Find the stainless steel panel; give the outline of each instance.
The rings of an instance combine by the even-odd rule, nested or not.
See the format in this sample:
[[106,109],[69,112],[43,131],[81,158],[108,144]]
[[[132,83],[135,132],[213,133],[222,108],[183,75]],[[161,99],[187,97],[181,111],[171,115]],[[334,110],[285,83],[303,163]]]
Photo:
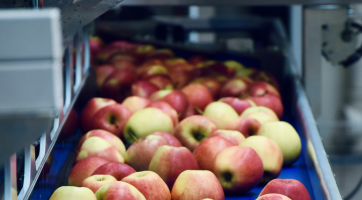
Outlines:
[[123,5],[287,5],[300,4],[307,5],[311,4],[315,5],[322,4],[342,4],[359,3],[359,0],[267,0],[269,1],[263,0],[124,0]]

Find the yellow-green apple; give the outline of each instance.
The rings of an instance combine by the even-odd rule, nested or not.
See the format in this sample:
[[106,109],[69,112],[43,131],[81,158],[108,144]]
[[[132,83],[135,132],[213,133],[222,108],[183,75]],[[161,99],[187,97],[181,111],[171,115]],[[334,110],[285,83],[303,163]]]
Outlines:
[[276,78],[270,73],[263,71],[259,71],[259,72],[252,75],[251,78],[256,81],[262,81],[267,82],[272,85],[279,91],[280,91],[280,86]]
[[199,83],[207,87],[212,95],[215,100],[218,96],[219,92],[221,88],[221,86],[219,82],[213,78],[209,77],[201,77],[192,81],[192,83]]
[[73,136],[77,133],[79,126],[79,120],[77,114],[77,113],[73,107],[70,111],[68,116],[62,128],[60,134],[59,132],[58,140],[60,141],[68,138]]
[[226,97],[219,99],[219,101],[227,104],[231,106],[238,114],[239,115],[241,115],[244,110],[250,107],[256,106],[256,105],[253,101],[246,99],[241,99],[234,97]]
[[213,173],[209,171],[205,170],[186,170],[180,174],[175,183],[173,187],[171,192],[171,196],[172,200],[182,200],[199,199],[203,199],[207,198],[215,200],[224,200],[225,198],[224,192],[220,183]]
[[147,98],[152,94],[157,91],[160,90],[159,87],[150,82],[146,80],[139,80],[132,84],[132,95],[134,96],[138,96]]
[[178,124],[179,120],[178,119],[178,115],[176,111],[172,106],[165,102],[159,101],[160,102],[155,102],[151,103],[148,107],[152,107],[160,109],[169,116],[172,120],[174,127]]
[[291,199],[283,195],[274,193],[270,193],[272,194],[266,194],[261,196],[256,199],[257,200],[291,200]]
[[243,134],[241,132],[233,130],[227,130],[219,129],[212,133],[211,137],[218,136],[222,137],[228,140],[234,144],[235,145],[239,145],[245,138]]
[[211,77],[213,78],[219,82],[221,86],[225,85],[230,79],[227,77],[223,75],[215,75]]
[[182,146],[178,139],[172,135],[168,133],[160,131],[157,131],[150,134],[151,135],[158,135],[164,137],[168,142],[170,146],[179,147],[181,147]]
[[174,88],[173,85],[172,81],[170,77],[165,75],[154,75],[156,76],[152,76],[147,79],[147,80],[155,85],[160,89],[162,90],[167,89],[172,89]]
[[239,97],[246,94],[247,93],[249,88],[249,84],[244,80],[240,78],[233,78],[225,83],[221,89],[220,92],[220,97]]
[[283,154],[284,161],[284,165],[292,165],[299,157],[301,150],[301,141],[299,136],[295,129],[294,130],[293,126],[286,122],[281,121],[279,122],[271,122],[263,124],[260,128],[257,134],[258,135],[266,136],[267,137],[275,142],[280,148]]
[[270,139],[264,136],[260,136],[256,135],[255,136],[251,136],[245,139],[240,145],[241,146],[245,146],[253,148],[262,160],[264,169],[264,173],[262,181],[262,183],[267,183],[271,180],[278,177],[282,169],[283,163],[283,155],[280,149],[276,143]]
[[52,195],[49,200],[65,200],[63,199],[72,200],[97,200],[97,199],[95,195],[90,189],[85,187],[66,186],[62,186],[58,188],[57,188]]
[[208,118],[204,116],[199,115],[195,115],[186,118],[183,120],[177,125],[173,134],[181,143],[182,145],[186,147],[192,151],[199,145],[199,143],[206,139],[216,130],[217,130],[217,126],[213,121]]
[[133,62],[129,60],[122,59],[118,59],[115,57],[111,62],[111,63],[114,67],[115,69],[120,70],[127,70],[135,72],[136,70],[136,68],[134,62]]
[[157,65],[142,65],[141,67],[137,68],[137,74],[140,79],[146,79],[153,76],[158,75],[168,75],[168,70],[165,66],[156,64]]
[[116,182],[111,182],[104,185],[100,188],[98,190],[95,194],[97,200],[115,200],[119,199],[132,200],[146,200],[146,199],[141,192],[136,189],[135,187],[128,183],[120,181],[114,181]]
[[95,69],[96,71],[96,81],[97,87],[99,90],[102,86],[104,82],[110,74],[117,70],[114,67],[114,66],[107,64],[104,65],[99,66]]
[[235,75],[238,76],[242,75],[243,74],[239,74],[244,70],[245,70],[245,66],[238,62],[233,60],[227,60],[229,61],[225,61],[224,64],[230,69],[234,71],[235,71]]
[[250,95],[255,97],[262,96],[274,96],[280,98],[280,94],[276,88],[270,84],[266,82],[262,81],[257,81],[259,82],[254,82],[250,87]]
[[122,180],[125,177],[131,174],[136,172],[133,168],[128,165],[124,163],[116,162],[109,162],[98,167],[92,174],[93,175],[110,175],[112,176],[118,181]]
[[192,116],[196,114],[195,110],[192,104],[188,104],[188,105],[185,111],[180,115],[180,112],[179,115],[179,121],[181,121],[186,118]]
[[241,117],[248,117],[256,119],[261,124],[263,124],[269,122],[275,122],[279,121],[279,119],[275,112],[269,108],[261,106],[257,106],[255,107],[251,107],[246,109],[241,115]]
[[86,158],[76,163],[72,169],[69,175],[68,181],[68,185],[73,186],[80,186],[81,182],[85,179],[89,177],[98,167],[104,164],[110,162],[107,160],[102,158],[96,157],[88,157],[90,158]]
[[146,44],[145,45],[141,45],[137,48],[135,52],[135,56],[140,60],[142,61],[151,53],[155,50],[155,47],[151,46],[153,45]]
[[181,173],[186,170],[197,170],[199,169],[196,161],[189,149],[182,147],[175,147],[166,145],[158,148],[151,161],[149,166],[149,170],[154,172],[158,174],[165,182],[169,188],[171,190],[175,181],[180,174]]
[[82,112],[80,120],[81,122],[81,128],[84,133],[89,131],[92,130],[92,125],[91,121],[96,112],[102,108],[109,105],[116,104],[117,102],[111,99],[101,98],[97,98],[97,97],[89,100],[85,106]]
[[93,193],[97,193],[95,192],[103,185],[107,183],[117,181],[113,176],[109,175],[93,175],[83,180],[80,186],[81,187],[85,187],[91,189]]
[[138,138],[148,135],[153,132],[157,131],[161,131],[169,133],[173,132],[174,128],[172,120],[169,116],[160,109],[151,107],[149,107],[138,111],[131,116],[128,121],[124,129],[124,138],[130,145]]
[[213,136],[203,141],[194,149],[193,154],[198,165],[201,170],[207,170],[212,171],[213,162],[216,155],[219,152],[227,147],[235,146],[233,143],[226,139],[222,137],[218,136]]
[[268,107],[269,108],[275,112],[275,113],[280,120],[283,114],[283,105],[281,99],[275,96],[269,95],[271,96],[263,96],[253,97],[249,97],[245,100],[249,100],[253,102],[258,106]]
[[102,96],[113,99],[120,103],[121,102],[128,96],[130,96],[132,83],[133,84],[137,79],[137,77],[135,73],[131,71],[125,70],[118,70],[113,73],[104,81],[102,86],[101,91]]
[[204,61],[208,60],[206,57],[198,55],[194,56],[193,56],[189,58],[188,58],[187,62],[188,60],[188,64],[189,63],[196,66],[197,65],[200,63],[204,62]]
[[228,147],[220,151],[216,156],[213,163],[213,171],[216,176],[219,180],[225,192],[232,194],[240,194],[245,193],[249,191],[257,185],[262,179],[264,170],[262,161],[256,152],[252,148],[248,147],[236,146],[231,146],[233,147]]
[[78,162],[86,158],[91,157],[96,157],[103,158],[111,162],[124,162],[124,159],[120,152],[115,148],[112,144],[100,137],[95,136],[89,138],[84,141],[76,157],[76,162]]
[[131,145],[127,150],[127,154],[128,156],[126,162],[128,164],[132,167],[137,171],[140,171],[147,170],[150,164],[151,160],[158,148],[164,145],[169,145],[169,144],[165,138],[161,136],[157,135],[148,135],[140,138]]
[[154,102],[161,101],[165,102],[172,106],[177,112],[179,114],[183,114],[186,110],[189,104],[189,102],[186,95],[182,92],[179,90],[160,90],[154,93],[150,96],[150,100]]
[[203,111],[206,107],[206,106],[212,102],[213,102],[213,98],[210,92],[204,85],[197,83],[192,83],[182,88],[182,92],[186,95],[189,101],[189,103],[193,105],[194,107]]
[[121,104],[115,104],[109,105],[107,106],[102,108],[95,114],[90,122],[92,125],[92,129],[102,129],[110,132],[119,137],[122,137],[124,128],[128,120],[132,115],[132,112],[127,108]]
[[239,117],[238,113],[229,105],[225,103],[221,102],[212,102],[206,107],[203,113],[203,115],[215,122],[219,129],[223,128],[226,125]]
[[293,179],[275,179],[271,181],[270,181],[263,189],[259,195],[259,197],[264,195],[267,194],[275,193],[287,196],[288,197],[293,200],[311,200],[311,198],[309,194],[307,189],[305,187],[300,181]]
[[260,122],[258,120],[251,117],[240,117],[232,121],[223,127],[223,129],[228,130],[234,130],[239,132],[243,134],[245,138],[249,137],[251,135],[256,135],[258,131],[261,126]]
[[147,56],[148,59],[157,59],[163,61],[164,61],[173,57],[174,57],[174,53],[169,49],[156,49]]
[[134,113],[142,109],[147,107],[148,106],[152,103],[148,98],[137,96],[129,96],[131,97],[127,97],[122,103],[122,105],[129,109],[132,113]]
[[122,179],[122,182],[125,182],[131,184],[141,192],[147,200],[171,200],[171,196],[169,188],[159,175],[154,172],[150,171],[140,171],[142,172],[137,172],[130,175]]
[[90,131],[83,136],[80,140],[77,147],[77,151],[79,151],[81,147],[85,140],[91,137],[100,137],[107,141],[119,151],[124,158],[126,158],[127,157],[126,150],[124,143],[118,137],[111,133],[107,131],[99,129],[95,129],[95,130]]

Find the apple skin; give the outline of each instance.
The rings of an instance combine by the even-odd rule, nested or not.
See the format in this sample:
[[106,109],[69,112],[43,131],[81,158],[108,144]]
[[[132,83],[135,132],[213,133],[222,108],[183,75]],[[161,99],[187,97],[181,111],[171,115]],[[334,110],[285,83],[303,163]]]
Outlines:
[[293,179],[275,179],[271,181],[264,187],[264,188],[259,195],[259,197],[264,195],[266,194],[275,193],[287,196],[288,197],[293,200],[311,200],[311,198],[307,190],[303,184],[297,180]]
[[166,184],[159,175],[154,172],[150,171],[143,171],[141,172],[137,172],[130,175],[122,179],[122,182],[125,182],[131,184],[141,192],[147,200],[171,200],[171,193]]
[[302,147],[300,138],[293,126],[286,122],[281,121],[279,122],[271,122],[263,124],[260,128],[257,134],[258,135],[265,136],[270,139],[274,141],[279,147],[281,150],[283,154],[284,162],[284,166],[289,166],[293,164],[299,157],[301,150]]
[[274,193],[270,193],[272,194],[267,194],[259,197],[255,200],[291,200],[291,199],[283,195]]
[[109,162],[98,167],[92,174],[93,175],[102,175],[100,174],[106,175],[110,175],[112,176],[118,181],[122,180],[125,177],[136,172],[133,168],[128,165],[124,163],[116,162]]
[[206,106],[212,102],[213,102],[213,98],[211,94],[207,88],[203,85],[198,83],[192,83],[182,88],[182,92],[186,95],[190,103],[195,107],[203,111],[206,107]]
[[84,200],[97,200],[97,199],[94,193],[89,188],[83,187],[66,186],[62,186],[58,188],[57,188],[52,195],[49,200],[65,200],[63,199],[71,200],[75,199]]
[[203,56],[195,55],[197,56],[193,56],[191,57],[187,60],[188,62],[189,63],[196,66],[197,65],[200,63],[204,62],[205,61],[209,59]]
[[219,129],[212,133],[211,137],[217,136],[222,137],[228,140],[234,144],[235,145],[239,145],[243,140],[244,142],[245,138],[243,134],[241,132],[233,130],[225,130]]
[[238,113],[229,105],[225,103],[221,102],[211,102],[205,109],[203,115],[215,122],[219,129],[223,128],[225,125],[233,121],[239,117]]
[[239,97],[246,94],[247,93],[249,88],[249,84],[244,80],[237,78],[233,78],[225,83],[221,89],[220,92],[220,97]]
[[126,158],[127,157],[125,145],[124,144],[118,137],[111,133],[107,131],[99,129],[95,129],[95,130],[90,131],[84,135],[83,136],[80,140],[77,147],[77,151],[79,151],[81,147],[85,140],[91,137],[98,137],[102,138],[107,141],[113,146],[121,153],[122,157]]
[[263,81],[268,83],[272,85],[279,91],[280,91],[280,86],[276,78],[270,73],[263,71],[259,71],[261,72],[256,73],[251,76],[250,76],[253,80],[258,81]]
[[182,146],[178,139],[172,135],[168,133],[160,131],[156,131],[158,132],[154,132],[149,135],[158,135],[164,137],[168,142],[170,146],[179,147],[181,147]]
[[219,102],[221,102],[225,103],[229,105],[240,115],[242,114],[244,110],[250,107],[256,106],[256,102],[255,104],[252,100],[245,99],[241,99],[234,97],[225,97],[220,99],[219,98]]
[[175,128],[179,121],[178,119],[178,115],[176,111],[172,106],[165,102],[153,102],[147,107],[152,107],[160,109],[171,118],[171,119]]
[[196,79],[191,83],[199,83],[207,87],[212,95],[215,100],[218,96],[219,92],[221,88],[221,86],[219,82],[213,78],[207,77],[201,77]]
[[188,104],[187,108],[186,109],[181,115],[179,113],[179,121],[181,121],[186,118],[192,116],[196,114],[195,110],[192,104]]
[[269,108],[261,106],[257,106],[255,107],[251,107],[246,109],[240,116],[243,117],[248,117],[256,119],[261,125],[268,122],[275,122],[279,121],[279,119],[275,112]]
[[207,170],[212,171],[212,167],[214,159],[217,153],[227,147],[235,146],[233,143],[226,139],[219,136],[213,136],[203,141],[194,149],[193,154],[194,157],[197,162],[200,169],[203,170]]
[[157,64],[155,65],[142,65],[141,67],[137,68],[137,74],[140,79],[146,79],[153,76],[158,75],[167,75],[169,74],[168,70],[165,66]]
[[254,82],[250,87],[250,95],[255,97],[262,96],[274,96],[278,98],[281,98],[280,94],[276,88],[270,84],[266,82],[260,81],[256,82]]
[[146,80],[141,80],[132,84],[132,95],[134,96],[138,96],[148,98],[155,92],[159,90],[160,90],[160,88],[152,83]]
[[177,178],[183,171],[188,170],[197,170],[199,169],[196,161],[189,149],[182,147],[176,147],[165,145],[158,148],[151,161],[149,166],[149,170],[154,172],[158,174],[162,178],[169,188],[171,190]]
[[[128,121],[124,129],[124,139],[131,145],[135,140],[135,138],[139,138],[143,136],[146,136],[156,131],[161,131],[169,133],[172,133],[174,129],[173,123],[171,118],[161,110],[157,108],[149,107],[138,111],[131,116]],[[142,124],[142,126],[139,125]]]
[[208,118],[204,116],[196,115],[185,118],[184,120],[183,120],[177,125],[173,134],[181,143],[182,145],[186,147],[192,151],[199,145],[199,143],[208,138],[213,132],[217,130],[217,126],[213,121]]
[[278,177],[282,169],[283,163],[283,155],[280,149],[277,144],[270,139],[264,136],[260,136],[254,135],[256,136],[251,136],[245,139],[240,145],[241,146],[245,146],[253,148],[257,153],[262,160],[264,169],[264,174],[261,183],[265,184],[269,182],[271,180]]
[[117,182],[111,182],[104,185],[100,188],[99,189],[95,194],[98,200],[117,200],[121,199],[134,200],[146,200],[146,199],[141,192],[136,189],[135,187],[128,183],[119,181],[115,181]]
[[81,187],[85,187],[91,189],[93,193],[97,193],[95,192],[103,185],[107,183],[117,181],[113,176],[107,175],[93,175],[83,180],[80,186]]
[[150,164],[151,160],[158,148],[164,145],[169,145],[169,144],[165,138],[161,136],[157,135],[149,135],[140,138],[131,145],[127,150],[127,154],[128,156],[126,162],[128,164],[132,167],[137,171],[142,171],[147,170]]
[[252,97],[248,97],[247,100],[251,100],[252,101],[258,106],[268,107],[269,108],[275,112],[275,113],[278,117],[280,119],[282,118],[283,112],[284,110],[282,102],[280,98],[271,95],[269,96]]
[[243,134],[245,138],[249,137],[251,135],[256,135],[261,126],[260,122],[257,120],[253,118],[249,117],[240,117],[232,121],[223,127],[223,129],[228,130],[233,130],[238,131]]
[[102,108],[95,114],[90,122],[92,125],[92,129],[102,129],[112,133],[118,137],[122,137],[124,128],[128,120],[132,115],[132,113],[129,109],[124,106],[120,104],[113,104]]
[[154,93],[150,96],[150,100],[154,102],[161,101],[165,102],[172,106],[177,112],[179,114],[183,114],[186,110],[189,104],[189,102],[187,96],[182,92],[178,90],[160,90]]
[[95,136],[89,138],[84,141],[76,157],[75,161],[78,162],[86,158],[91,157],[98,157],[103,158],[110,161],[111,162],[124,162],[124,159],[120,152],[115,148],[112,144],[100,137]]
[[147,56],[147,59],[157,59],[162,61],[162,62],[173,57],[174,57],[174,53],[169,49],[157,49],[153,51]]
[[170,77],[165,75],[154,75],[156,76],[152,76],[147,79],[147,80],[155,85],[162,90],[167,89],[174,89],[172,81]]
[[79,120],[77,114],[77,113],[73,107],[70,111],[66,121],[65,122],[61,131],[59,134],[58,139],[60,141],[68,138],[73,136],[77,133],[79,125]]
[[135,56],[136,56],[138,60],[142,61],[151,53],[155,50],[155,47],[151,46],[153,45],[146,44],[145,45],[141,45],[137,48],[135,52]]
[[129,109],[132,113],[134,113],[144,108],[145,108],[151,104],[152,102],[148,99],[144,97],[136,96],[129,96],[131,97],[127,97],[122,103],[122,105]]
[[114,67],[115,69],[120,70],[128,70],[133,72],[137,71],[136,70],[135,64],[132,61],[119,59],[120,60],[112,60],[111,63]]
[[96,81],[97,87],[99,90],[102,86],[104,82],[107,78],[109,76],[117,70],[114,67],[114,66],[107,64],[99,66],[95,69],[96,77]]
[[233,147],[228,147],[220,151],[216,156],[214,160],[213,167],[213,172],[219,180],[225,192],[231,194],[237,195],[245,193],[249,191],[257,185],[262,179],[264,170],[262,160],[255,151],[251,147],[231,146]]
[[101,98],[97,98],[97,97],[89,100],[85,106],[81,114],[80,123],[81,121],[81,128],[83,132],[84,133],[89,131],[93,129],[91,121],[95,113],[102,108],[109,105],[116,104],[117,102],[111,99]]
[[199,199],[203,199],[207,198],[215,200],[224,200],[225,196],[222,187],[217,179],[213,173],[209,171],[205,170],[188,170],[181,173],[177,179],[172,189],[171,196],[173,200],[182,200]]
[[87,178],[100,166],[109,162],[108,160],[102,158],[96,157],[88,157],[90,158],[86,158],[76,163],[72,169],[69,175],[68,181],[68,185],[71,186],[75,186],[79,187],[82,181]]

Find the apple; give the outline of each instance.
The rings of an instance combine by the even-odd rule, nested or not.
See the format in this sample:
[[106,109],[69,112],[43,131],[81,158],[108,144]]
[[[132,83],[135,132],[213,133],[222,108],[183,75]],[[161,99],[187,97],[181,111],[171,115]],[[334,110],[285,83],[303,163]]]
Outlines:
[[102,96],[113,99],[120,103],[121,102],[128,96],[130,96],[132,83],[133,84],[137,79],[137,77],[135,73],[127,70],[117,70],[109,76],[108,77],[104,82],[102,86],[101,91]]
[[90,36],[89,39],[89,45],[91,56],[92,57],[96,56],[99,51],[104,44],[105,43],[101,40],[102,39],[96,36]]
[[278,177],[282,169],[283,163],[283,155],[280,149],[276,143],[270,139],[264,136],[254,135],[256,136],[251,136],[245,139],[240,145],[241,146],[245,146],[253,148],[262,160],[264,169],[264,173],[262,181],[262,183],[267,183],[271,180]]
[[158,108],[149,107],[140,110],[133,114],[129,119],[124,129],[124,139],[131,145],[136,139],[150,134],[156,131],[161,131],[169,133],[173,132],[174,128],[172,120],[168,115]]
[[171,118],[173,123],[174,127],[178,124],[178,115],[175,109],[167,103],[165,102],[153,102],[147,107],[152,107],[160,109]]
[[62,140],[66,139],[73,136],[77,133],[79,125],[79,120],[76,112],[73,107],[70,111],[68,116],[60,132],[58,137],[59,141]]
[[222,137],[228,140],[234,144],[235,145],[239,145],[245,138],[243,134],[241,132],[233,130],[225,130],[219,129],[212,133],[211,137],[218,136]]
[[68,181],[68,185],[71,186],[75,186],[79,187],[82,181],[87,178],[100,166],[104,164],[110,162],[107,160],[102,158],[96,157],[88,157],[90,158],[86,158],[76,163],[72,169],[69,175]]
[[293,200],[311,200],[311,198],[309,194],[307,189],[305,187],[300,181],[293,179],[275,179],[271,181],[264,187],[264,188],[259,195],[259,197],[268,194],[275,193],[287,196],[288,197]]
[[[122,61],[129,62],[126,64],[127,63],[122,63],[118,64],[117,68],[120,69],[125,69],[133,71],[135,70],[133,63],[136,62],[135,57],[128,53],[121,52],[119,51],[109,57],[106,62],[109,63],[113,64],[113,65],[118,63],[116,62]],[[131,64],[131,65],[129,64],[130,62]]]
[[264,170],[262,161],[256,152],[252,148],[248,147],[236,146],[231,146],[233,147],[228,147],[220,151],[216,156],[213,163],[213,172],[219,180],[225,192],[230,194],[239,195],[245,193],[249,191],[257,185],[262,179]]
[[299,136],[295,129],[294,130],[293,126],[286,122],[280,121],[278,122],[271,122],[263,124],[260,128],[257,134],[258,135],[265,136],[270,139],[274,141],[280,148],[283,154],[284,164],[285,166],[291,165],[298,159],[301,151],[301,141]]
[[201,77],[196,79],[191,83],[199,83],[207,87],[212,95],[214,97],[212,98],[217,98],[220,90],[221,88],[221,86],[219,82],[213,78],[207,77]]
[[57,188],[51,196],[49,200],[65,200],[63,199],[72,200],[76,200],[74,199],[81,200],[97,200],[97,199],[94,193],[89,188],[83,187],[66,186],[62,186],[58,188]]
[[151,161],[152,158],[158,148],[164,145],[169,145],[169,144],[165,138],[161,136],[157,135],[148,135],[140,138],[131,145],[127,150],[127,154],[128,156],[126,162],[128,164],[132,167],[137,171],[140,171],[147,170]]
[[104,185],[100,188],[98,190],[95,194],[97,198],[97,200],[116,200],[120,199],[135,200],[146,200],[146,199],[141,192],[136,189],[135,187],[128,183],[120,181],[115,181],[117,182],[111,182]]
[[174,88],[173,85],[172,81],[170,77],[165,75],[156,75],[149,77],[147,80],[155,85],[162,90],[167,89],[172,89]]
[[116,104],[117,102],[111,99],[101,98],[97,98],[97,97],[89,100],[85,106],[81,114],[80,123],[81,121],[81,128],[83,132],[87,132],[93,129],[92,126],[91,121],[95,113],[102,108],[109,105]]
[[142,172],[137,172],[130,175],[122,179],[122,182],[125,182],[131,184],[141,192],[147,200],[171,200],[171,195],[167,185],[166,184],[159,175],[154,172],[150,171],[140,171]]
[[261,126],[260,122],[256,119],[249,117],[240,117],[232,121],[223,127],[223,129],[228,130],[233,130],[242,133],[245,138],[249,137],[251,135],[256,135]]
[[221,102],[213,102],[209,104],[208,105],[205,109],[203,115],[215,122],[219,129],[223,128],[225,125],[238,118],[239,116],[237,112],[229,105],[225,103]]
[[200,63],[196,66],[200,69],[202,77],[203,76],[222,75],[229,77],[231,77],[234,75],[235,71],[227,67],[224,63],[216,61],[211,60]]
[[212,171],[212,167],[214,159],[217,153],[224,149],[228,147],[234,146],[234,144],[228,140],[219,136],[213,136],[203,141],[194,149],[193,154],[198,165],[201,170],[207,170]]
[[198,71],[196,70],[193,69],[195,68],[191,65],[187,64],[179,66],[176,67],[168,68],[170,78],[174,84],[174,88],[176,89],[180,89],[187,85],[189,83],[195,78],[198,76]]
[[171,58],[164,61],[165,66],[168,68],[174,67],[179,65],[188,64],[188,63],[185,59],[176,57],[175,58]]
[[239,97],[243,95],[247,95],[249,87],[249,85],[245,80],[238,78],[233,78],[225,83],[221,89],[220,92],[220,97]]
[[274,111],[280,120],[283,114],[283,105],[281,99],[277,97],[273,96],[269,95],[271,96],[263,96],[253,97],[249,97],[246,99],[252,101],[258,106],[260,106],[267,107]]
[[181,173],[186,170],[197,170],[199,169],[196,161],[189,149],[182,147],[175,147],[166,145],[158,148],[151,161],[149,165],[149,170],[154,172],[158,174],[165,182],[169,188],[171,190],[175,181],[180,174]]
[[121,180],[125,177],[131,174],[137,172],[133,168],[128,165],[124,163],[116,162],[109,162],[98,167],[92,174],[93,175],[109,175],[113,176],[116,180],[120,181]]
[[147,107],[147,106],[151,105],[152,102],[147,98],[138,96],[129,96],[131,97],[127,97],[122,103],[123,106],[127,108],[133,113],[134,113],[142,109]]
[[80,186],[81,187],[85,187],[91,189],[93,192],[94,193],[103,185],[107,183],[117,181],[113,176],[109,175],[93,175],[83,180]]
[[128,120],[132,115],[132,113],[129,109],[124,106],[120,104],[113,104],[102,108],[95,114],[89,123],[91,123],[92,130],[93,129],[102,129],[110,132],[119,137],[122,137],[123,133],[123,130]]
[[259,71],[259,72],[252,75],[251,78],[256,81],[263,81],[268,83],[272,85],[279,91],[280,91],[280,86],[276,78],[270,73],[263,71]]
[[99,129],[95,129],[95,130],[90,131],[83,136],[80,140],[77,147],[77,151],[79,151],[81,147],[85,140],[91,137],[98,137],[102,138],[107,141],[113,146],[121,153],[122,157],[126,158],[127,157],[125,145],[124,144],[118,137],[111,133],[107,131]]
[[151,53],[155,50],[155,47],[151,46],[153,45],[146,44],[145,45],[141,45],[137,48],[135,52],[135,56],[140,60],[142,61]]
[[225,103],[229,105],[240,115],[242,114],[244,110],[250,107],[256,106],[256,102],[255,104],[252,100],[246,99],[241,99],[234,97],[225,97],[220,99],[219,98],[219,102],[221,102]]
[[143,65],[137,69],[137,73],[139,78],[142,79],[146,79],[153,76],[158,75],[168,75],[168,70],[165,66],[161,65]]
[[115,69],[120,70],[128,70],[133,72],[137,71],[136,70],[135,64],[131,61],[129,60],[125,60],[119,59],[120,60],[115,60],[111,61],[112,66],[113,65]]
[[174,57],[174,53],[169,49],[156,49],[147,56],[148,59],[157,59],[163,61],[164,61],[173,57]]
[[189,102],[187,97],[182,91],[178,90],[160,90],[154,93],[150,96],[150,100],[154,102],[161,101],[165,102],[172,106],[177,112],[179,114],[181,114],[185,112],[189,104]]
[[251,107],[246,109],[241,115],[241,117],[248,117],[256,119],[261,124],[263,124],[269,122],[275,122],[279,121],[279,119],[275,112],[269,108],[261,106],[257,106],[255,107]]
[[206,57],[198,55],[190,57],[187,61],[189,62],[187,63],[189,63],[196,66],[197,65],[200,63],[204,62],[204,61],[208,60]]
[[280,94],[276,88],[270,84],[266,82],[262,81],[257,81],[259,82],[254,82],[250,87],[250,95],[255,97],[262,96],[274,96],[280,98],[281,98]]
[[238,62],[233,60],[227,60],[229,61],[225,61],[224,64],[230,69],[234,71],[235,71],[235,73],[237,76],[241,74],[239,73],[242,72],[245,68],[245,66]]
[[209,171],[205,170],[188,170],[181,173],[177,179],[172,189],[171,196],[172,200],[182,200],[199,199],[203,199],[207,198],[215,200],[224,200],[225,198],[224,192],[219,182],[213,173]]
[[97,87],[99,90],[102,86],[104,82],[108,77],[109,76],[117,70],[114,67],[114,66],[107,64],[99,66],[95,69],[96,77],[96,81]]
[[181,147],[182,146],[180,142],[179,142],[177,138],[170,134],[165,132],[159,131],[157,131],[150,134],[151,135],[158,135],[164,137],[168,142],[170,146],[179,147]]
[[86,158],[91,157],[98,157],[103,158],[111,162],[124,162],[124,159],[119,151],[107,141],[102,138],[96,136],[88,138],[84,141],[76,157],[76,162],[78,162]]
[[283,195],[274,193],[270,193],[272,194],[267,194],[259,197],[255,200],[291,200],[291,199]]
[[206,106],[212,102],[213,102],[213,98],[211,94],[207,88],[203,85],[198,83],[192,83],[182,88],[182,92],[186,95],[189,101],[194,107],[203,111],[206,107]]
[[120,50],[120,49],[116,47],[108,45],[103,47],[97,52],[96,58],[98,63],[104,63],[110,59],[108,58],[112,58],[111,57],[121,51]]
[[182,114],[180,112],[179,117],[179,121],[181,121],[186,118],[196,114],[195,110],[193,105],[189,103],[186,109]]
[[213,121],[208,118],[204,116],[196,115],[185,118],[184,120],[183,120],[177,125],[173,134],[181,143],[182,145],[186,147],[192,151],[199,145],[199,143],[206,139],[216,130],[217,130],[217,126]]

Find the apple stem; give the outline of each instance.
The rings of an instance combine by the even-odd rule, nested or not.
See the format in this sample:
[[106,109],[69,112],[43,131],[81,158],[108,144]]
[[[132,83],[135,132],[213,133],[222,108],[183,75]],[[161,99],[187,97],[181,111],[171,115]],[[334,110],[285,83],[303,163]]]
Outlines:
[[203,112],[200,108],[196,107],[195,106],[195,110],[200,114],[203,115]]
[[129,133],[131,137],[136,141],[134,142],[138,142],[138,141],[137,137],[132,133],[134,132],[131,132]]

